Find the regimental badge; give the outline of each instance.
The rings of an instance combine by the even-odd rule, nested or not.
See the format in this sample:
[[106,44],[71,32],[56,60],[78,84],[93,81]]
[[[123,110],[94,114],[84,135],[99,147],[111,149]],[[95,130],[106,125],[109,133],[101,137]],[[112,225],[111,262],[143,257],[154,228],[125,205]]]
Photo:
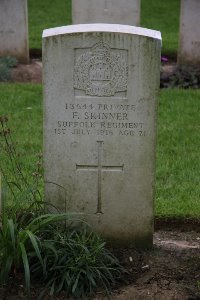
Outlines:
[[128,70],[126,58],[118,52],[115,52],[110,49],[109,45],[101,41],[94,45],[91,50],[83,54],[78,56],[75,62],[74,73],[74,88],[76,89],[85,91],[86,95],[104,97],[114,96],[118,92],[123,92],[127,91],[127,84]]

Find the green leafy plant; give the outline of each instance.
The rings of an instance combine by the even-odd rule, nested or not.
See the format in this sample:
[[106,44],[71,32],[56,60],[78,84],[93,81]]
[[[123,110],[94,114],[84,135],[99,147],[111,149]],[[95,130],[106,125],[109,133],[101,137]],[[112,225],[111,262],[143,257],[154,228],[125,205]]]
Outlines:
[[26,288],[29,295],[30,293],[30,273],[29,256],[36,256],[41,264],[41,268],[44,269],[44,263],[43,259],[41,255],[41,242],[39,237],[44,228],[52,223],[69,219],[70,214],[46,214],[37,216],[38,211],[35,215],[32,209],[28,209],[26,213],[22,216],[10,217],[5,213],[3,213],[2,224],[0,231],[0,284],[4,284],[8,282],[9,275],[16,275],[23,269],[25,280]]
[[4,63],[6,65],[11,68],[14,67],[16,67],[18,63],[18,60],[14,57],[10,56],[6,56],[4,57],[0,57],[0,63]]
[[15,57],[7,56],[5,57],[0,57],[0,81],[4,81],[2,82],[9,81],[11,78],[11,68],[16,66],[18,62],[16,58]]
[[32,186],[28,181],[23,172],[22,167],[19,161],[17,152],[11,135],[11,131],[8,126],[8,118],[5,116],[0,116],[0,153],[1,161],[6,160],[7,164],[0,164],[0,172],[3,176],[4,182],[4,188],[2,194],[2,207],[1,216],[0,239],[0,284],[6,284],[10,275],[16,275],[23,269],[26,284],[26,288],[29,294],[30,292],[30,272],[28,256],[30,252],[35,254],[38,258],[41,264],[43,264],[40,252],[40,241],[36,235],[41,229],[49,223],[66,218],[69,215],[52,215],[44,214],[44,205],[38,186],[38,180],[40,176],[39,170],[41,162],[37,163],[37,168],[33,175],[35,179]]
[[5,64],[0,62],[0,81],[5,82],[10,80],[11,76],[10,68],[6,65]]
[[179,88],[190,89],[188,88],[196,89],[200,88],[200,68],[195,66],[187,66],[181,65],[183,66],[177,66],[171,73],[166,75],[163,71],[161,74],[161,82],[160,87],[163,88]]
[[45,288],[43,292],[40,296],[42,299],[44,292],[48,291],[51,296],[58,293],[62,290],[66,291],[67,296],[72,295],[76,298],[84,297],[89,294],[93,293],[98,287],[102,287],[108,292],[110,291],[112,286],[124,271],[124,270],[117,260],[105,247],[105,242],[88,227],[81,230],[77,229],[70,230],[61,226],[55,228],[49,227],[48,232],[48,239],[42,238],[41,245],[44,265],[42,265],[37,257],[36,261],[32,264],[32,272],[38,279],[41,275],[45,283]]

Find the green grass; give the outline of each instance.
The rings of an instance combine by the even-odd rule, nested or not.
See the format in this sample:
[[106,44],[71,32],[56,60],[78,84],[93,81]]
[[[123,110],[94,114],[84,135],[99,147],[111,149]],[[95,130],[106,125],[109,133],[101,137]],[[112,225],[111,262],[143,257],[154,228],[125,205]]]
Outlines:
[[[180,12],[180,0],[169,0],[165,1],[161,0],[141,0],[141,26],[152,29],[160,30],[162,34],[163,38],[163,53],[176,53],[178,45],[179,18]],[[42,33],[43,29],[72,24],[71,23],[71,0],[54,0],[56,1],[48,0],[28,0],[29,18],[29,32],[30,48],[41,48]]]
[[0,115],[7,115],[9,119],[8,127],[10,127],[12,135],[16,143],[16,147],[18,151],[18,158],[22,166],[22,169],[26,170],[27,175],[31,175],[35,170],[35,164],[37,160],[37,154],[42,151],[42,92],[41,85],[21,84],[6,84],[0,83],[0,99],[1,103],[0,108]]
[[179,27],[180,5],[180,0],[169,0],[165,1],[161,0],[141,0],[141,26],[144,27],[161,31],[163,42],[162,49],[162,53],[172,54],[176,53],[178,48],[179,32]]
[[50,28],[67,25],[71,24],[71,1],[67,0],[53,0],[55,1],[49,0],[28,0],[29,26],[29,47],[31,48],[40,49],[42,46],[42,33],[44,29]]
[[[200,91],[184,90],[162,90],[159,103],[158,130],[157,164],[156,185],[156,216],[174,216],[178,217],[183,216],[200,216],[200,191],[199,178],[200,162],[199,157],[200,141],[199,136],[200,124],[199,120],[200,102]],[[8,115],[13,135],[18,142],[18,148],[21,154],[20,158],[23,162],[24,167],[27,173],[31,174],[33,169],[33,163],[36,154],[42,150],[42,89],[41,85],[34,85],[28,84],[24,85],[16,84],[0,84],[0,96],[1,102],[0,111],[0,115]]]
[[200,191],[199,178],[200,162],[199,157],[200,141],[199,136],[200,124],[199,120],[200,102],[200,91],[188,90],[162,90],[159,107],[158,137],[157,158],[156,194],[156,214],[160,216],[200,216]]

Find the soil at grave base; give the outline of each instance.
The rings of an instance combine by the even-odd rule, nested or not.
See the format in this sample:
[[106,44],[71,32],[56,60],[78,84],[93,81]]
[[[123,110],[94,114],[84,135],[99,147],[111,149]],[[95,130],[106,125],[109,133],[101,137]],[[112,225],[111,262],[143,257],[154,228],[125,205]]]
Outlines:
[[[128,271],[129,273],[124,276],[113,289],[109,299],[116,300],[189,300],[195,300],[200,299],[200,292],[198,288],[198,281],[200,281],[200,234],[193,231],[189,232],[171,231],[157,231],[154,235],[154,248],[150,251],[140,252],[130,248],[113,250],[115,254]],[[23,282],[18,275],[16,283],[11,282],[9,287],[0,288],[0,299],[12,300],[27,299],[23,291]],[[95,295],[84,299],[86,300],[104,300],[109,298],[99,290]],[[38,283],[34,283],[32,289],[32,295],[31,299],[37,299],[38,292],[42,289]],[[56,300],[67,299],[63,292],[59,295],[54,297],[46,296],[42,298]]]
[[42,83],[42,63],[40,60],[36,59],[32,59],[28,65],[23,64],[19,64],[14,68],[12,69],[11,74],[11,80],[12,82],[27,83]]

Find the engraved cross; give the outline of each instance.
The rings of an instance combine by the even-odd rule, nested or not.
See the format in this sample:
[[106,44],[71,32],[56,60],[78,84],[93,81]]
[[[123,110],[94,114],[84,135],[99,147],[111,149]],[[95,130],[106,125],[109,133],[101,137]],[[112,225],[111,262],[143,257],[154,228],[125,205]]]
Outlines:
[[102,164],[102,159],[103,145],[103,141],[97,141],[98,147],[98,164],[92,165],[82,165],[76,164],[76,170],[93,171],[97,171],[98,179],[98,180],[97,201],[97,209],[96,214],[100,213],[100,214],[104,213],[102,211],[102,172],[124,171],[123,170],[124,165],[112,166],[106,166]]

